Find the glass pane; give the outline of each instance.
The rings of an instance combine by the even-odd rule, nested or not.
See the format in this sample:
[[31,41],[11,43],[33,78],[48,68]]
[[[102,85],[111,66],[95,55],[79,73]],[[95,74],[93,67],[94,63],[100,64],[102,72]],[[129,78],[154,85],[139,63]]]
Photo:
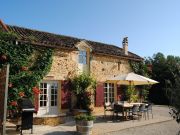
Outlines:
[[51,101],[51,106],[54,106],[54,101]]
[[51,94],[54,94],[54,89],[51,89]]
[[40,101],[40,106],[43,106],[43,101]]
[[55,89],[54,92],[54,94],[57,94],[57,89]]
[[51,95],[51,101],[54,100],[54,95]]
[[43,83],[40,83],[40,88],[43,88]]
[[82,55],[83,53],[83,51],[79,51],[79,55]]
[[47,89],[44,89],[43,92],[45,94],[47,94]]
[[51,89],[54,89],[54,84],[52,84],[51,87]]
[[47,95],[44,95],[44,100],[48,99],[47,98]]
[[107,98],[108,97],[108,93],[105,93],[105,97]]
[[44,83],[44,88],[47,88],[47,83]]
[[43,95],[40,95],[40,100],[43,100]]
[[46,106],[46,101],[44,101],[44,106]]

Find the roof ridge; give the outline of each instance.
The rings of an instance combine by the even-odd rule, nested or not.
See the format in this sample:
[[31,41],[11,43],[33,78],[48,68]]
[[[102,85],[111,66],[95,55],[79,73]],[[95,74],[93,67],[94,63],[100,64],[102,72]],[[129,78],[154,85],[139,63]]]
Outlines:
[[58,36],[60,36],[72,38],[80,40],[84,40],[83,39],[71,36],[64,35],[56,33],[46,31],[42,30],[32,29],[33,28],[28,28],[21,26],[12,25],[6,24],[6,26],[10,27],[8,26],[13,27],[15,27],[23,29],[30,30],[36,32],[38,32],[50,34]]

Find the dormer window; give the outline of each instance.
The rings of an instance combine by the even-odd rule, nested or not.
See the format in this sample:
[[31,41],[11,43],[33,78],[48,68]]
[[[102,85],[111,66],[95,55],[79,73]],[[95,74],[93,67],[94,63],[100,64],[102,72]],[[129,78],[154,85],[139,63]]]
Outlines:
[[79,63],[82,64],[87,64],[87,52],[83,50],[80,50],[79,53]]

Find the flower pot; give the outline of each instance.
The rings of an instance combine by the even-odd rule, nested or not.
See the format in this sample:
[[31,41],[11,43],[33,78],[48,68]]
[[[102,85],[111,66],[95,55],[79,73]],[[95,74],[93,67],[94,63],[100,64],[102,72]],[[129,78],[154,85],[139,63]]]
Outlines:
[[91,135],[92,134],[93,120],[91,121],[77,120],[76,123],[76,129],[78,133],[78,134],[83,135]]

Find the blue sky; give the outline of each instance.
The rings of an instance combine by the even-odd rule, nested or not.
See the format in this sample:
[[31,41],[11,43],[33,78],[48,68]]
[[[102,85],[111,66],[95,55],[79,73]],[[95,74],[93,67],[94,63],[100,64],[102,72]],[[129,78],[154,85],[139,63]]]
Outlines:
[[173,55],[180,56],[180,7],[180,0],[28,0],[5,0],[1,1],[0,10],[0,17],[5,23],[29,28],[65,35],[96,41],[113,44],[122,47],[122,41],[123,37],[128,36],[129,42],[129,50],[143,57],[153,56],[152,55],[158,52],[162,52],[166,55]]

